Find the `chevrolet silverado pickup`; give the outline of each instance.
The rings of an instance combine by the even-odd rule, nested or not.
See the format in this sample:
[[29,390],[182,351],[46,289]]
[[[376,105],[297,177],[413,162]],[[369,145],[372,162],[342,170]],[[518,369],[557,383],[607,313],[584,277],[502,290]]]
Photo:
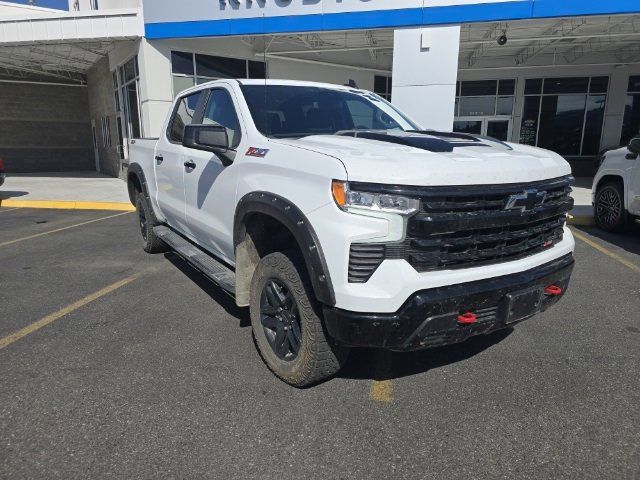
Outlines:
[[567,290],[573,267],[574,241],[565,219],[572,207],[570,166],[554,152],[473,135],[426,130],[378,95],[356,88],[305,82],[224,79],[185,90],[175,100],[158,139],[131,140],[128,183],[131,202],[136,204],[144,249],[149,253],[172,250],[234,297],[238,306],[249,307],[255,344],[266,365],[285,382],[298,387],[314,384],[337,373],[354,347],[409,351],[451,344],[517,324],[554,305]]

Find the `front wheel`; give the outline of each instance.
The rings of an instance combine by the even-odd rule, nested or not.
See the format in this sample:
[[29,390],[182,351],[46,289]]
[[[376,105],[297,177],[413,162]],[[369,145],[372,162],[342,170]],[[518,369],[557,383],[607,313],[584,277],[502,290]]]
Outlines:
[[610,232],[614,232],[622,230],[626,224],[627,214],[624,204],[624,200],[623,187],[618,183],[607,183],[597,191],[594,207],[594,215],[596,223],[600,229]]
[[264,361],[274,374],[292,386],[303,387],[317,383],[330,377],[339,371],[346,360],[348,350],[335,344],[325,332],[317,303],[313,297],[313,293],[300,259],[296,252],[277,252],[268,255],[261,259],[252,278],[250,310],[253,333],[259,351]]

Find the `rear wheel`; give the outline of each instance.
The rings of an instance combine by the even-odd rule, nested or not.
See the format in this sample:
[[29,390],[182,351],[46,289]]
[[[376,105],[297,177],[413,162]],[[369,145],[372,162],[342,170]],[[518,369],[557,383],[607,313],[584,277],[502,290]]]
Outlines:
[[157,236],[153,230],[153,226],[158,226],[154,219],[149,203],[143,194],[139,193],[136,198],[136,207],[138,218],[143,244],[143,249],[148,253],[159,253],[167,250],[166,244]]
[[265,363],[279,378],[296,387],[305,387],[326,379],[338,372],[346,360],[348,350],[335,344],[327,335],[324,329],[319,307],[314,299],[310,285],[300,259],[296,252],[278,252],[267,255],[260,260],[252,280],[250,309],[253,332],[257,347]]
[[594,216],[597,226],[605,231],[614,232],[622,230],[626,224],[627,218],[627,213],[625,209],[623,187],[619,182],[609,182],[602,186],[597,192],[594,207]]

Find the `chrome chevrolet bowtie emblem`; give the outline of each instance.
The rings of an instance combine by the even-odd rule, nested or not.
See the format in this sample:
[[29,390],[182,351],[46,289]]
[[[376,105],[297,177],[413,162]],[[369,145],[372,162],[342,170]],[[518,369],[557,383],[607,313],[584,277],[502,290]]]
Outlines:
[[522,212],[530,211],[543,203],[546,197],[546,191],[539,191],[535,189],[529,189],[520,194],[512,195],[507,199],[505,210],[519,210]]

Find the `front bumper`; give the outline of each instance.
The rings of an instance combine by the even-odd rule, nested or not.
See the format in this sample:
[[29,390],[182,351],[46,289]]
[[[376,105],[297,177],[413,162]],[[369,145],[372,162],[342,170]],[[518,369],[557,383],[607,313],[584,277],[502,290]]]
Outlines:
[[[370,347],[401,351],[415,350],[457,343],[476,335],[485,334],[511,326],[547,309],[558,301],[567,290],[574,263],[573,256],[569,254],[553,261],[523,272],[483,280],[420,291],[413,294],[397,312],[389,314],[361,313],[326,307],[324,313],[328,333],[340,344],[353,347]],[[525,314],[512,321],[514,315],[509,312],[514,307],[510,299],[522,292],[540,292],[539,300]],[[457,316],[469,311],[477,314],[477,322],[471,325],[459,325]],[[562,295],[551,296],[544,293],[544,288],[551,284],[562,288]]]

